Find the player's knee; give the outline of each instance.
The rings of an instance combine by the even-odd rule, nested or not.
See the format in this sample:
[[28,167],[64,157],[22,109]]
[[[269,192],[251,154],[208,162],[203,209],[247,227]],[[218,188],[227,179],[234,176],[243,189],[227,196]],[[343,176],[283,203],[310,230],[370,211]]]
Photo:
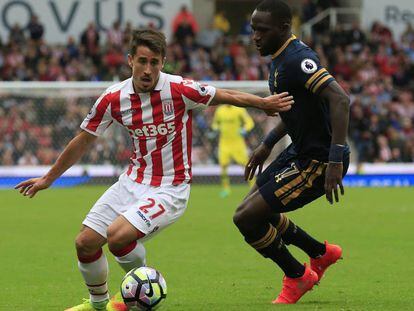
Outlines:
[[92,237],[86,234],[80,233],[77,237],[75,241],[75,245],[77,252],[78,255],[84,257],[92,256],[93,255],[100,249],[101,245]]
[[107,238],[108,246],[109,250],[113,253],[118,251],[128,245],[129,240],[127,242],[124,236],[120,231],[115,229],[110,226],[107,231]]
[[240,209],[237,209],[233,216],[233,223],[239,228],[242,224],[243,218],[242,213],[238,210]]
[[139,239],[139,237],[134,234],[133,237],[129,231],[122,228],[116,228],[112,226],[109,226],[107,230],[107,241],[109,250],[115,255],[129,247],[132,243]]
[[252,216],[251,214],[251,210],[248,202],[244,201],[238,208],[233,216],[233,221],[240,231],[243,232],[247,230],[251,227],[251,222],[250,220]]

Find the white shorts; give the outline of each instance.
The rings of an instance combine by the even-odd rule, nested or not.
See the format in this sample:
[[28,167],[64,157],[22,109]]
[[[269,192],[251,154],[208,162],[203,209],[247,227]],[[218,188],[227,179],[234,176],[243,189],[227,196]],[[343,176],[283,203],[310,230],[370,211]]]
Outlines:
[[98,200],[87,215],[82,225],[89,227],[104,237],[107,238],[107,228],[120,215],[124,216],[131,224],[146,236],[141,240],[146,240],[162,229],[175,222],[185,212],[190,193],[190,184],[170,185],[155,187],[137,183],[129,178],[126,174],[122,174],[117,182],[108,189]]

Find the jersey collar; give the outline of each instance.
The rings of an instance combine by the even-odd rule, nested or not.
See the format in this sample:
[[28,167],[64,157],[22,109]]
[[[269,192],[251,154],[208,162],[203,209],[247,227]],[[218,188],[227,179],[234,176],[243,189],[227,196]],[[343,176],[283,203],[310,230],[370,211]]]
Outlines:
[[284,51],[291,41],[295,40],[296,38],[296,36],[292,34],[290,38],[285,42],[281,48],[272,55],[272,59],[274,59],[278,56]]
[[[156,85],[154,89],[154,91],[161,91],[165,83],[167,78],[167,74],[160,72],[159,78]],[[128,82],[127,88],[128,90],[128,94],[135,94],[135,91],[133,85],[133,78],[131,77]]]
[[166,73],[160,72],[159,78],[157,83],[154,89],[156,91],[161,91],[166,81],[166,76],[168,75],[164,74]]

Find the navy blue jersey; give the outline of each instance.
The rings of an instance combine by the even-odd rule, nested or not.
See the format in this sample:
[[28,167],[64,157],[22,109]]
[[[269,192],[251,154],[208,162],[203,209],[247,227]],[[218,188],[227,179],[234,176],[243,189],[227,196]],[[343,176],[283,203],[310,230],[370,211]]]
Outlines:
[[294,97],[295,102],[290,111],[281,113],[280,115],[292,140],[293,144],[290,149],[293,149],[297,158],[309,158],[325,162],[328,161],[329,150],[331,142],[331,128],[329,112],[329,104],[319,96],[320,92],[330,83],[335,80],[327,70],[321,66],[318,56],[314,51],[294,36],[292,36],[273,56],[269,79],[269,87],[272,94],[277,93],[287,92]]

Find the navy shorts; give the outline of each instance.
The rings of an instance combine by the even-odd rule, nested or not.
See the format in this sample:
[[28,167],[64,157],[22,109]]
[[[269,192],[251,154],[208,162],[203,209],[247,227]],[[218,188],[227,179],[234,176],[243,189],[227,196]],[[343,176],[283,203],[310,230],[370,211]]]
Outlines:
[[[327,163],[311,159],[306,160],[289,157],[286,153],[282,153],[279,157],[268,166],[258,177],[256,183],[262,196],[266,202],[278,212],[282,213],[292,211],[302,207],[307,204],[324,195],[325,191],[324,185],[325,181],[325,174]],[[343,176],[346,174],[349,164],[349,156],[345,156],[343,163],[344,167]]]

